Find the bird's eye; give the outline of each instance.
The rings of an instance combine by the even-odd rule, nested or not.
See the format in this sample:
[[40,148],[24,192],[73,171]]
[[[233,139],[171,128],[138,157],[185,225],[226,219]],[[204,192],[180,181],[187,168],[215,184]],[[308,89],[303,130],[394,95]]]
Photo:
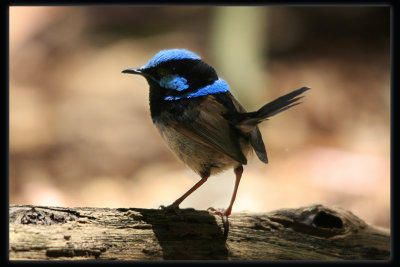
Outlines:
[[157,71],[157,74],[161,77],[162,77],[171,73],[168,69],[163,68],[159,68]]

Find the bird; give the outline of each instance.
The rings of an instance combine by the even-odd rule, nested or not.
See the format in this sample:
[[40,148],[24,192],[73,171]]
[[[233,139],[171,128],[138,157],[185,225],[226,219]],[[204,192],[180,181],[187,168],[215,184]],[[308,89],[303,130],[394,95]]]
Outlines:
[[172,152],[187,166],[200,176],[200,180],[185,193],[168,206],[160,206],[167,211],[174,211],[179,214],[179,205],[192,193],[208,180],[211,176],[232,168],[235,175],[235,184],[229,206],[225,209],[217,209],[212,207],[208,209],[211,213],[221,216],[225,226],[229,228],[228,218],[231,214],[243,172],[243,165],[246,165],[248,157],[253,150],[262,163],[268,163],[267,153],[258,124],[279,113],[300,104],[301,94],[310,89],[309,87],[302,87],[278,98],[266,104],[257,110],[249,113],[231,93],[228,83],[218,76],[214,68],[203,61],[199,55],[186,49],[166,49],[158,52],[143,67],[124,69],[122,73],[141,75],[146,79],[149,85],[149,95],[150,113],[153,123]]

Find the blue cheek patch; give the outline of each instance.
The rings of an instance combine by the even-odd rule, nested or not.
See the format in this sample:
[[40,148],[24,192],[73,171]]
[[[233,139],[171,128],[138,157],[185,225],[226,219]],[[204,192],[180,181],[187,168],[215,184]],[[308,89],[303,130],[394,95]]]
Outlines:
[[191,98],[212,94],[221,93],[229,91],[229,87],[227,83],[227,82],[220,78],[217,80],[212,84],[201,88],[194,92],[193,92],[179,96],[167,96],[163,99],[166,100],[178,100],[184,98]]
[[172,60],[181,60],[186,59],[197,60],[201,60],[201,57],[194,53],[188,50],[184,49],[170,49],[168,50],[162,50],[160,51],[155,55],[150,60],[147,64],[142,67],[142,69],[144,69],[158,66],[161,63],[166,62]]
[[189,86],[186,79],[175,74],[176,75],[167,75],[162,78],[159,83],[161,87],[168,88],[166,89],[171,89],[179,91],[185,90],[185,89],[189,88]]

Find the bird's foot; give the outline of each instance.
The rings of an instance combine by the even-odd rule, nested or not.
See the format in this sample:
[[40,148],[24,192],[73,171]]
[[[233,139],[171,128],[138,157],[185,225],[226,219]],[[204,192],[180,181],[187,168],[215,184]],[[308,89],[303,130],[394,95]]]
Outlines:
[[231,213],[231,209],[225,209],[210,207],[206,210],[209,211],[211,213],[215,215],[217,215],[221,217],[228,217]]
[[179,216],[182,221],[184,219],[183,216],[183,215],[179,207],[179,205],[177,205],[173,203],[174,204],[172,204],[168,206],[160,205],[160,210],[161,208],[164,212],[164,214],[170,213],[172,212]]
[[228,217],[231,213],[231,209],[229,208],[225,210],[226,209],[219,209],[212,207],[211,207],[207,209],[207,210],[214,215],[217,215],[221,217],[223,223],[224,231],[224,236],[227,237],[229,230],[229,222]]

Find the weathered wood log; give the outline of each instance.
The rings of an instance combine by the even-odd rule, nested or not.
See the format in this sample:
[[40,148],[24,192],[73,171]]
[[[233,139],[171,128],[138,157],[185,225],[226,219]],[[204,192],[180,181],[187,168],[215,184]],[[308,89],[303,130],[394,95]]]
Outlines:
[[224,236],[222,219],[205,211],[190,209],[182,209],[183,219],[174,214],[165,214],[162,210],[131,208],[110,209],[106,208],[69,208],[20,205],[11,205],[9,216],[9,260],[78,260],[93,259],[116,260],[241,260],[339,260],[343,259],[354,260],[390,260],[390,234],[388,230],[368,225],[350,212],[342,209],[315,205],[293,209],[282,209],[267,213],[233,213],[230,218],[230,228],[228,236]]

